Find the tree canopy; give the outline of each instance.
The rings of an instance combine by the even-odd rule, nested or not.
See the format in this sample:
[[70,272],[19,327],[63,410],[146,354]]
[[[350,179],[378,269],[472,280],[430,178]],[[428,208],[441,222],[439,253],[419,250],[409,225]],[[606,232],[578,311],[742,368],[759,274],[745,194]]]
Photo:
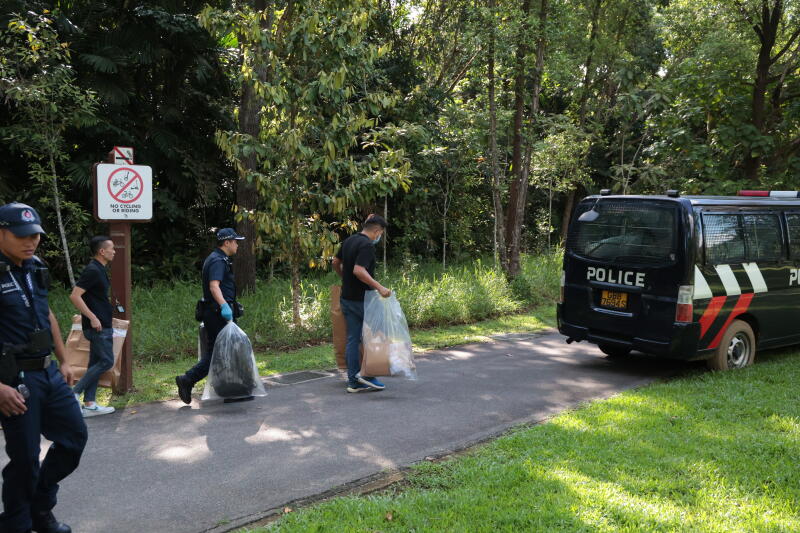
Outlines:
[[[63,148],[54,168],[65,206],[65,224],[70,249],[101,228],[91,220],[90,168],[114,145],[135,146],[137,163],[152,165],[156,178],[154,223],[135,227],[136,280],[145,281],[191,273],[209,247],[212,228],[237,224],[252,232],[252,248],[239,259],[255,272],[272,265],[298,279],[309,269],[325,266],[338,243],[372,211],[389,214],[388,259],[428,257],[447,260],[493,254],[513,277],[519,255],[560,241],[576,199],[604,187],[627,193],[651,193],[673,188],[692,193],[729,194],[740,188],[800,189],[800,3],[796,0],[486,0],[253,0],[246,2],[139,1],[65,2],[7,0],[0,28],[7,37],[14,19],[29,24],[46,15],[78,94],[94,95],[93,121],[71,120],[61,133]],[[13,136],[27,121],[4,76],[0,109],[1,155],[0,201],[21,200],[36,204],[54,226],[53,197],[28,186],[40,161]],[[58,242],[47,241],[57,271],[67,275]],[[2,52],[3,65],[17,61],[7,45]]]

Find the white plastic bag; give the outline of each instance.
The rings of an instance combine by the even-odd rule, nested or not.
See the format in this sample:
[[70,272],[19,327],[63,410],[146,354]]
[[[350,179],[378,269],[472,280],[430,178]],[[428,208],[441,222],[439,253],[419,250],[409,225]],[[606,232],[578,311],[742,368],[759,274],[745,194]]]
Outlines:
[[208,377],[201,400],[228,399],[242,398],[252,396],[266,396],[266,391],[258,373],[252,347],[247,334],[231,321],[219,333],[215,342]]
[[[388,375],[395,376],[402,376],[413,380],[417,378],[416,367],[414,362],[410,335],[406,319],[394,292],[387,298],[383,298],[375,289],[365,292],[362,338],[365,359],[364,366],[371,369],[382,367],[386,368],[386,361],[388,357]],[[365,375],[386,375],[386,372],[365,372],[363,368],[361,372]],[[377,365],[373,358],[379,359]]]

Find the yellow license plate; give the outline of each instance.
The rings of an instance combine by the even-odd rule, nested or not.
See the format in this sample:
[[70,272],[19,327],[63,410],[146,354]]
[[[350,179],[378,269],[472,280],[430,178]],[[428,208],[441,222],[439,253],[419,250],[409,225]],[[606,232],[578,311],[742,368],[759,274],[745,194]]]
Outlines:
[[628,293],[603,290],[601,293],[601,298],[600,302],[601,306],[619,309],[625,309],[627,306]]

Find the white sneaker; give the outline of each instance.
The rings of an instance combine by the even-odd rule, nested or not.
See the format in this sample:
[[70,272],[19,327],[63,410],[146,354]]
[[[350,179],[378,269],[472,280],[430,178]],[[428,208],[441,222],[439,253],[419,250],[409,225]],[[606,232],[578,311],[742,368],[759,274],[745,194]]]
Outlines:
[[95,403],[93,406],[89,407],[85,405],[82,408],[82,415],[84,418],[102,415],[109,414],[115,412],[115,408],[110,406],[101,406]]

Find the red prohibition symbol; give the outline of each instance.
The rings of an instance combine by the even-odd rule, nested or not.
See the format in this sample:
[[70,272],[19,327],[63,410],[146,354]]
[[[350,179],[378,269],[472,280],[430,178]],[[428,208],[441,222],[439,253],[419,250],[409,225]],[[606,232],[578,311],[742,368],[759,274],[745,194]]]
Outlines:
[[143,191],[143,181],[140,175],[134,169],[123,167],[113,171],[109,176],[107,184],[108,190],[111,196],[119,202],[128,204],[136,201],[141,195]]

